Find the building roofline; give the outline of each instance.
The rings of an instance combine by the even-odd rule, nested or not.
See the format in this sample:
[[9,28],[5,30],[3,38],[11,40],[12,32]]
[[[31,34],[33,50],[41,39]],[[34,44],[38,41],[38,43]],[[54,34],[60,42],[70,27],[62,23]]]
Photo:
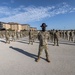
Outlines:
[[31,26],[28,24],[20,24],[22,25],[26,25]]

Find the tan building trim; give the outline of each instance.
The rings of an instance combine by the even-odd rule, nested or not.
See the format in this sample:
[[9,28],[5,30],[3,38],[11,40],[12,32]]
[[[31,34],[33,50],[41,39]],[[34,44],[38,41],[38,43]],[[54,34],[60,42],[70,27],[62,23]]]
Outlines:
[[0,29],[2,27],[3,28],[13,30],[17,31],[26,30],[37,30],[37,28],[35,27],[30,27],[30,25],[28,24],[22,24],[11,22],[8,23],[0,22]]
[[22,24],[22,30],[30,30],[30,25],[26,24]]

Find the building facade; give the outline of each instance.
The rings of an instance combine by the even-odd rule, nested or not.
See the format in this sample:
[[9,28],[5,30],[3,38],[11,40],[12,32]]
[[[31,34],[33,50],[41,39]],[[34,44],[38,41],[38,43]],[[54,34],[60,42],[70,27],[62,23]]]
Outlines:
[[0,29],[5,28],[7,30],[13,30],[17,31],[26,30],[30,30],[30,25],[28,24],[22,24],[11,22],[7,23],[3,22],[0,22]]
[[26,24],[22,24],[22,30],[30,30],[30,25]]

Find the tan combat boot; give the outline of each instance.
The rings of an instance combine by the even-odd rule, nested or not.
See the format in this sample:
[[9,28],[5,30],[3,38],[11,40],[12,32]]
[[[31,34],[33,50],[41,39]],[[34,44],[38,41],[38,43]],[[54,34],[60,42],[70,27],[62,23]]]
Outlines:
[[49,63],[50,63],[50,60],[48,59],[45,60]]
[[37,62],[41,59],[39,58],[35,61]]

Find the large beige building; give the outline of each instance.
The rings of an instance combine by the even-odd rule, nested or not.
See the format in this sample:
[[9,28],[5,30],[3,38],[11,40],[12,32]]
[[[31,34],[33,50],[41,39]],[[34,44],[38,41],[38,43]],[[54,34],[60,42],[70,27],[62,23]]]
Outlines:
[[6,28],[4,29],[10,29],[10,24],[8,23],[0,22],[0,29]]
[[30,25],[26,24],[22,24],[22,30],[30,30]]
[[10,29],[11,30],[19,31],[24,30],[36,30],[38,29],[34,27],[30,27],[30,25],[28,24],[22,24],[11,22],[8,23],[0,22],[0,29],[5,28],[6,30]]
[[8,29],[10,29],[10,24],[6,23],[3,23],[3,28]]
[[20,24],[12,22],[9,22],[10,28],[12,30],[18,31],[22,30],[22,26]]

